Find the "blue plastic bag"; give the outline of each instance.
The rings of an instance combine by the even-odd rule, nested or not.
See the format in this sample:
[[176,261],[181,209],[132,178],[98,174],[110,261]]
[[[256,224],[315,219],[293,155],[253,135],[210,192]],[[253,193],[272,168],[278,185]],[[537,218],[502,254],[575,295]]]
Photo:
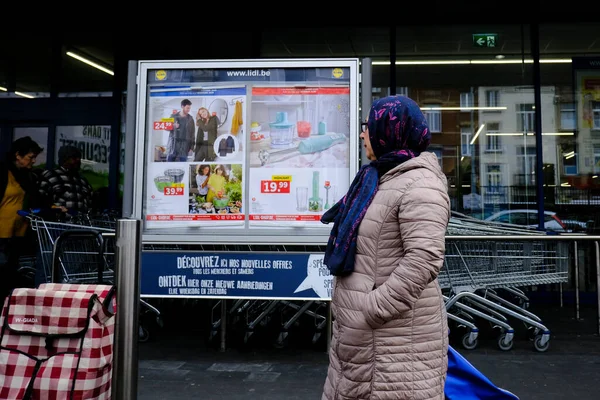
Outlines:
[[484,375],[471,364],[455,350],[449,345],[448,352],[448,369],[444,392],[446,400],[520,400],[517,396],[510,392],[496,386]]

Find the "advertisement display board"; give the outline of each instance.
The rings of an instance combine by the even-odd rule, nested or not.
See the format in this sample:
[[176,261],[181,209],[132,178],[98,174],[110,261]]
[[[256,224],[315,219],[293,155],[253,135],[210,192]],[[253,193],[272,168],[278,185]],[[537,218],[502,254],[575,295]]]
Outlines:
[[133,217],[143,220],[143,239],[145,243],[194,242],[232,244],[326,243],[331,227],[320,222],[321,216],[345,194],[358,168],[358,59],[313,60],[201,61],[143,61],[138,64],[138,88],[133,197]]
[[331,300],[333,280],[327,267],[323,265],[323,254],[277,252],[279,253],[266,253],[155,251],[149,251],[142,254],[142,267],[141,292],[145,297],[218,298],[277,299],[304,300]]

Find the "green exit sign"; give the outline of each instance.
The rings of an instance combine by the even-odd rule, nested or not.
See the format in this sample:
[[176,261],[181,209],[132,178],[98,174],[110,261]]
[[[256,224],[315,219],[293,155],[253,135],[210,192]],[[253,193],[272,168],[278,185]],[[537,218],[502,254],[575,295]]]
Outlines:
[[473,45],[476,47],[484,47],[491,48],[496,47],[497,43],[497,39],[498,35],[496,34],[490,33],[492,34],[473,34]]

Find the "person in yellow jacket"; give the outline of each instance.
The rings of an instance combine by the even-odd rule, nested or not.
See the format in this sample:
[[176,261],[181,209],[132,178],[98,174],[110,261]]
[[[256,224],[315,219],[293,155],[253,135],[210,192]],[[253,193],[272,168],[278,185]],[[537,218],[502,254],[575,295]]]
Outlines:
[[215,197],[219,198],[225,196],[225,186],[228,181],[226,174],[225,167],[222,165],[218,165],[210,176],[208,180],[208,192],[206,200],[208,202],[212,202]]
[[27,219],[19,215],[17,211],[38,208],[46,208],[49,204],[47,200],[39,191],[38,177],[33,173],[32,169],[37,157],[43,150],[34,140],[28,136],[17,139],[12,143],[4,161],[0,163],[0,306],[12,289],[23,286],[25,283],[30,284],[18,273],[19,261],[20,257],[28,252],[35,243],[29,235],[30,231]]

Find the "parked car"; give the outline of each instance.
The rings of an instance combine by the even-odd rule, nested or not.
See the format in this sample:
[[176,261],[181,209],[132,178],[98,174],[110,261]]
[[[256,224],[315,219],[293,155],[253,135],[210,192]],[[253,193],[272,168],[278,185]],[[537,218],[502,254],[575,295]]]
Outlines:
[[[514,210],[506,210],[495,213],[484,219],[487,221],[509,224],[527,227],[533,229],[537,229],[538,225],[538,210],[532,209],[518,209]],[[559,232],[567,232],[572,230],[557,216],[556,212],[550,211],[544,211],[544,227],[546,231]]]

